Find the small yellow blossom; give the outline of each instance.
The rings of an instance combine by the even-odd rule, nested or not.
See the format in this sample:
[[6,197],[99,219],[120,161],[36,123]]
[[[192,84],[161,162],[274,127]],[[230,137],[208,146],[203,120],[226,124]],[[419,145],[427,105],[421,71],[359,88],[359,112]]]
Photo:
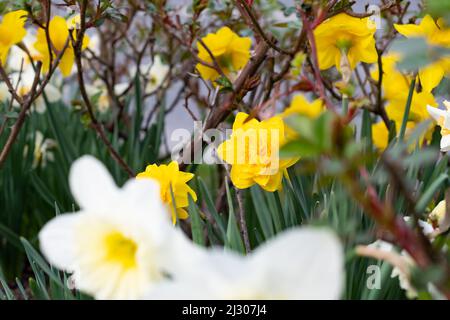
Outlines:
[[[215,33],[211,33],[201,39],[208,49],[209,49],[222,70],[227,77],[232,77],[247,64],[250,58],[251,39],[248,37],[240,37],[229,28],[227,27],[223,27]],[[214,69],[198,63],[196,67],[203,79],[213,81],[219,78],[219,73]],[[211,56],[201,43],[198,43],[198,58],[203,61],[213,64],[213,60]]]
[[317,99],[310,103],[303,95],[296,95],[292,100],[291,104],[282,114],[283,118],[291,115],[298,114],[303,115],[310,118],[317,118],[325,109],[323,101],[321,99]]
[[255,184],[260,185],[264,190],[272,192],[281,188],[283,175],[288,167],[294,164],[298,159],[279,160],[279,148],[286,142],[284,123],[281,117],[276,116],[266,120],[260,121],[256,119],[246,120],[250,116],[245,113],[239,112],[236,117],[231,137],[220,145],[217,150],[218,156],[227,163],[232,165],[231,172],[231,179],[233,183],[237,188],[242,189],[248,188]]
[[22,41],[26,34],[26,30],[24,26],[28,15],[27,11],[19,10],[8,13],[4,16],[0,25],[0,55],[1,63],[4,64],[6,63],[8,54],[12,46]]
[[324,70],[336,66],[339,71],[344,66],[354,69],[358,62],[373,63],[377,61],[378,57],[375,45],[375,40],[374,36],[376,29],[372,21],[368,18],[362,19],[350,16],[344,13],[341,13],[321,23],[314,31],[317,47],[317,51],[320,69]]
[[[73,22],[71,21],[67,22],[63,17],[56,16],[50,21],[49,28],[50,40],[51,40],[53,49],[51,54],[54,60],[59,52],[63,50],[68,40],[69,42],[59,64],[59,68],[65,78],[71,74],[75,59],[74,52],[69,35],[69,28],[73,27]],[[39,29],[37,33],[37,38],[34,45],[35,49],[41,53],[44,72],[49,70],[50,58],[49,48],[45,31],[44,29]],[[89,37],[85,35],[83,39],[82,49],[84,50],[89,45]]]
[[[402,25],[396,24],[394,26],[399,33],[408,38],[414,38],[421,37],[425,38],[430,45],[442,46],[447,48],[450,47],[450,29],[446,28],[443,19],[434,20],[430,15],[426,15],[422,20],[419,25],[411,24]],[[431,92],[434,88],[438,86],[444,76],[450,72],[450,58],[445,57],[419,70],[419,77],[424,91]]]
[[[138,179],[142,178],[146,179],[147,178],[153,179],[158,181],[160,185],[160,192],[163,202],[169,206],[172,214],[172,220],[175,225],[177,219],[188,219],[188,214],[185,208],[189,205],[188,197],[190,194],[194,201],[197,201],[197,196],[194,190],[189,187],[187,183],[189,181],[194,177],[194,174],[180,171],[177,161],[173,161],[167,165],[157,165],[155,164],[147,166],[145,171],[137,175]],[[175,199],[176,211],[174,209],[173,199]],[[172,197],[172,191],[173,193],[173,198]]]

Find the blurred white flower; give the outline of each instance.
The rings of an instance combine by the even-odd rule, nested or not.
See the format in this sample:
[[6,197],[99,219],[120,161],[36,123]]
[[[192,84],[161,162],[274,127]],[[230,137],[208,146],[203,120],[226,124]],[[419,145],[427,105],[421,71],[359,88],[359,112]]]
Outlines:
[[[145,91],[146,93],[150,93],[152,92],[162,85],[166,78],[169,72],[169,66],[163,63],[160,56],[159,57],[158,55],[154,57],[154,61],[152,66],[149,71],[148,76],[148,82]],[[144,75],[146,75],[145,72]]]
[[[139,67],[139,71],[144,77],[147,82],[145,89],[145,93],[147,94],[151,93],[157,89],[163,84],[166,79],[170,69],[169,66],[163,63],[160,56],[156,55],[152,64],[144,64]],[[130,74],[134,77],[136,74],[138,68],[134,67],[130,70]]]
[[5,102],[10,99],[11,99],[11,95],[7,86],[5,83],[6,82],[0,82],[0,102]]
[[38,61],[38,60],[42,59],[42,55],[34,48],[35,37],[32,33],[28,33],[22,41],[23,44],[27,49],[30,55],[30,56],[23,50],[17,46],[13,46],[11,49],[11,53],[8,58],[8,62],[7,66],[13,71],[25,70],[29,68],[32,69],[30,58],[34,61]]
[[77,288],[92,295],[98,299],[139,299],[156,284],[175,279],[176,270],[186,267],[195,256],[195,250],[179,229],[172,226],[165,208],[161,200],[157,183],[150,180],[130,180],[122,189],[118,188],[104,166],[92,156],[85,156],[75,162],[72,167],[69,180],[72,192],[81,209],[76,213],[60,215],[45,225],[39,235],[42,252],[54,266],[72,273]]
[[367,246],[358,246],[355,251],[360,255],[369,257],[385,261],[392,265],[393,269],[391,273],[391,278],[398,277],[400,286],[406,293],[408,297],[413,298],[417,297],[417,292],[410,282],[411,270],[416,264],[409,254],[404,251],[399,253],[395,246],[382,240],[378,240]]
[[129,84],[125,82],[124,83],[120,83],[115,85],[114,87],[114,91],[116,96],[120,96],[124,94],[129,87]]
[[43,132],[37,131],[35,133],[35,138],[33,160],[33,168],[37,168],[39,166],[46,167],[48,161],[54,162],[54,155],[51,149],[55,148],[57,144],[53,139],[44,138]]
[[444,101],[444,104],[447,110],[444,110],[430,106],[427,106],[427,109],[430,114],[438,124],[441,128],[441,134],[442,136],[440,146],[442,152],[446,152],[450,151],[450,101]]
[[[411,269],[416,266],[416,264],[412,257],[404,250],[399,253],[397,248],[392,244],[382,240],[378,240],[367,246],[358,246],[356,251],[359,255],[371,257],[379,260],[383,260],[391,264],[393,267],[391,278],[398,277],[400,287],[405,291],[407,296],[411,299],[417,297],[418,293],[411,283]],[[432,240],[436,234],[436,229],[429,223],[420,219],[418,222],[419,226],[422,230],[423,234]],[[410,222],[411,218],[405,215],[404,219],[407,223]]]
[[95,98],[93,101],[95,104],[100,113],[106,113],[110,108],[110,101],[108,91],[105,85],[102,81],[98,80],[91,85],[86,85],[86,90],[88,94],[91,98]]
[[179,281],[163,284],[148,294],[149,299],[211,299],[215,300],[244,299],[339,299],[344,279],[343,250],[339,241],[335,235],[326,230],[307,228],[300,228],[287,231],[264,244],[246,257],[227,251],[215,249],[209,251],[195,268],[195,274],[188,274]]
[[97,31],[95,31],[90,35],[90,39],[88,47],[96,56],[100,56],[101,50],[100,43],[101,45],[101,40],[99,35]]
[[[31,66],[24,69],[22,73],[16,72],[11,76],[12,84],[17,90],[18,94],[23,97],[29,93],[32,87],[34,80],[35,75],[34,71]],[[52,83],[48,83],[45,88],[44,91],[49,103],[55,103],[61,100],[62,96],[59,89],[54,85]],[[43,95],[41,95],[34,101],[32,110],[33,110],[39,113],[44,113],[46,110],[46,104]],[[17,101],[14,101],[14,106],[19,107]]]

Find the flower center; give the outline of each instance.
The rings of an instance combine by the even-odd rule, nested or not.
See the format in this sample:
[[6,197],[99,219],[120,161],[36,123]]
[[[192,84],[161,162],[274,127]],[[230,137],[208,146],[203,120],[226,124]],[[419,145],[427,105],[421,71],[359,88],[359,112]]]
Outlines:
[[234,69],[232,63],[232,56],[229,54],[223,54],[223,55],[216,57],[218,63],[220,67],[224,72],[231,71]]
[[122,233],[118,232],[113,232],[105,236],[106,256],[106,260],[114,263],[119,264],[126,269],[132,268],[136,266],[136,258],[137,246],[136,242],[129,238],[125,237]]
[[347,54],[348,52],[352,46],[352,40],[346,37],[342,37],[344,38],[339,38],[336,42],[337,49],[338,47],[343,53]]

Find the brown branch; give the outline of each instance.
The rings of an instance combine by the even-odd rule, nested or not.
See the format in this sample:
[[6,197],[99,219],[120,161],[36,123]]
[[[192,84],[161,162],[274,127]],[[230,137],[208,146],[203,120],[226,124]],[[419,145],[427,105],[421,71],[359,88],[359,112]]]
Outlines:
[[39,62],[37,65],[38,71],[35,73],[35,77],[28,97],[21,107],[22,107],[16,122],[12,129],[12,130],[0,154],[0,169],[5,161],[25,121],[27,113],[31,107],[34,100],[34,96],[39,80],[42,64]]
[[[86,29],[86,18],[87,0],[83,0],[80,6],[80,28],[78,31],[76,40],[72,38],[73,45],[74,49],[75,61],[77,68],[77,76],[81,95],[86,106],[91,122],[92,126],[99,136],[103,143],[104,143],[113,159],[126,171],[130,178],[135,176],[134,172],[125,162],[114,148],[106,135],[102,125],[97,119],[94,112],[94,108],[87,93],[84,77],[82,63],[82,44]],[[72,36],[71,31],[70,34]]]
[[272,37],[268,37],[265,33],[262,28],[259,24],[252,10],[244,0],[237,0],[237,6],[242,15],[252,29],[256,35],[258,35],[273,49],[278,52],[282,54],[289,55],[293,55],[293,51],[287,51],[281,48],[276,45],[276,41]]

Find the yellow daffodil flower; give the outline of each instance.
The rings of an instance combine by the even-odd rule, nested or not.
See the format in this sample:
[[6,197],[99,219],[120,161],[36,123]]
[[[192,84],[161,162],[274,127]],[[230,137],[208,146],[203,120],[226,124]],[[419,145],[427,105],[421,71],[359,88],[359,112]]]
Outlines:
[[[421,37],[425,38],[430,45],[433,45],[445,47],[450,47],[450,29],[446,28],[443,18],[436,21],[430,16],[426,15],[422,20],[419,25],[411,24],[402,25],[396,24],[394,26],[399,33],[408,38],[414,38]],[[419,70],[419,77],[424,91],[431,92],[434,88],[438,86],[444,76],[450,73],[450,58],[443,58]]]
[[[211,33],[202,39],[203,42],[210,51],[226,76],[231,78],[246,65],[250,58],[251,39],[248,37],[240,37],[229,28],[227,27],[223,27],[215,33]],[[213,81],[219,78],[219,73],[214,69],[198,63],[196,67],[203,79]],[[213,64],[213,60],[211,56],[202,44],[198,42],[198,58],[203,61]]]
[[361,19],[350,16],[344,13],[341,13],[326,20],[317,27],[314,31],[316,42],[320,69],[323,70],[336,66],[339,71],[345,66],[353,70],[358,62],[373,63],[377,62],[378,57],[375,45],[375,40],[374,36],[376,28],[373,22],[368,18]]
[[[316,118],[325,111],[325,105],[321,99],[317,99],[310,103],[303,95],[296,95],[292,100],[290,106],[283,111],[280,116],[284,119],[293,115],[300,115],[305,116],[311,118]],[[286,125],[285,127],[285,131],[287,139],[289,140],[298,136],[297,132]]]
[[[145,171],[137,175],[137,179],[153,179],[158,181],[160,185],[160,192],[163,202],[169,206],[172,214],[172,220],[175,225],[177,219],[188,219],[188,214],[185,209],[188,205],[188,195],[191,195],[194,201],[197,201],[197,196],[194,190],[189,187],[187,183],[189,181],[194,177],[194,174],[180,171],[177,161],[173,161],[167,165],[157,165],[155,164],[147,166]],[[175,198],[176,211],[175,211],[172,199],[172,191],[174,200]]]
[[[67,22],[63,17],[57,16],[50,21],[49,28],[50,40],[51,40],[53,49],[51,54],[54,60],[56,58],[57,54],[63,50],[67,41],[69,41],[68,46],[63,55],[59,64],[59,69],[65,78],[71,74],[75,59],[74,52],[69,36],[69,28],[73,28],[73,22],[71,21]],[[37,39],[34,45],[35,49],[40,52],[42,56],[43,70],[48,71],[49,70],[50,56],[49,48],[46,35],[45,30],[39,29],[37,33]],[[82,49],[84,50],[89,45],[89,37],[85,35],[83,40]]]
[[28,13],[23,10],[19,10],[8,13],[4,16],[0,25],[0,55],[1,63],[5,65],[9,51],[13,45],[17,44],[22,41],[26,34],[26,30],[24,26],[27,19]]
[[284,123],[281,117],[276,116],[266,120],[260,121],[256,119],[247,120],[248,114],[240,112],[236,116],[231,137],[220,145],[217,150],[218,156],[227,163],[232,165],[231,172],[231,179],[233,183],[237,188],[242,189],[248,188],[255,184],[260,185],[264,190],[272,192],[281,188],[282,184],[282,178],[286,168],[294,164],[298,159],[279,160],[279,148],[286,142]]

